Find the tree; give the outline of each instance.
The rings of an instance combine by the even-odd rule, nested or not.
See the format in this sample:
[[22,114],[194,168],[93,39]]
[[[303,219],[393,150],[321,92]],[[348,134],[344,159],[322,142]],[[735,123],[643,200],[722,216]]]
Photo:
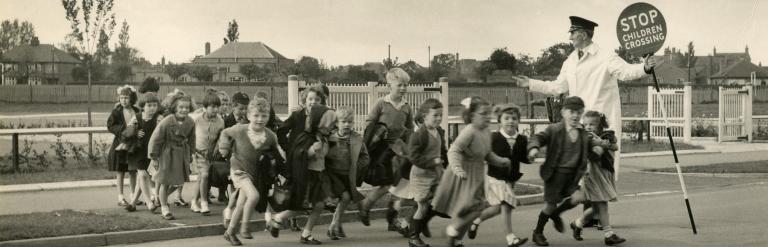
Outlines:
[[129,37],[129,27],[128,22],[124,20],[119,34],[118,35],[118,44],[115,45],[115,50],[113,56],[112,73],[114,77],[117,81],[122,82],[126,81],[132,74],[132,68],[131,64],[134,59],[136,51],[128,45]]
[[[78,0],[62,0],[66,19],[70,22],[72,31],[71,34],[74,39],[81,54],[85,55],[80,60],[85,60],[88,80],[88,127],[92,126],[91,105],[91,82],[94,46],[106,36],[107,41],[112,34],[116,25],[114,14],[112,11],[113,5],[113,0],[82,0],[78,6]],[[89,144],[92,140],[92,135],[89,135]],[[92,148],[89,148],[89,153],[92,153]]]
[[239,66],[240,73],[244,75],[249,81],[254,80],[258,81],[259,79],[263,79],[269,82],[269,78],[272,73],[272,69],[266,66],[260,66],[254,63],[250,64],[244,64]]
[[525,54],[518,54],[516,57],[516,61],[514,73],[518,74],[530,76],[531,76],[535,74],[534,67],[534,58],[531,57]]
[[431,64],[431,71],[432,76],[439,77],[443,77],[448,76],[451,72],[455,72],[456,68],[457,59],[455,54],[443,53],[445,54],[439,54],[433,57]]
[[490,56],[490,61],[496,65],[497,69],[514,71],[515,69],[516,60],[514,56],[507,51],[507,48],[499,48],[494,50]]
[[346,80],[350,82],[357,83],[373,81],[378,81],[379,78],[376,72],[364,69],[363,66],[351,66],[348,68]]
[[35,35],[34,27],[30,22],[26,21],[22,21],[20,24],[16,18],[12,22],[9,20],[4,20],[0,26],[0,54],[3,54],[12,48],[24,44],[30,44],[31,40]]
[[390,58],[383,59],[382,63],[387,71],[390,69],[398,67],[400,67],[400,65],[397,60],[399,59],[397,57],[393,60]]
[[195,65],[197,66],[193,66],[189,69],[190,75],[200,81],[207,82],[208,82],[212,81],[213,77],[213,71],[210,67],[203,65]]
[[549,47],[543,50],[541,56],[535,61],[534,66],[537,75],[558,75],[562,66],[563,62],[567,59],[568,55],[574,50],[573,46],[568,43],[562,42]]
[[683,67],[687,68],[687,77],[689,82],[691,82],[692,75],[691,74],[691,68],[695,66],[697,58],[695,55],[695,52],[693,42],[689,42],[689,43],[687,47],[687,51],[684,53],[682,58],[679,62],[679,67]]
[[476,72],[484,82],[488,82],[487,81],[488,76],[498,69],[497,65],[493,62],[491,61],[484,61],[479,65],[481,66],[477,67]]
[[187,65],[183,64],[177,64],[169,63],[169,64],[165,66],[165,71],[171,78],[173,82],[176,82],[180,76],[181,77],[184,74],[189,72],[191,70],[190,69]]
[[307,56],[302,56],[297,63],[298,69],[298,74],[307,79],[317,79],[321,77],[325,72],[318,60],[315,58]]
[[615,50],[615,51],[619,57],[620,57],[628,63],[635,64],[640,62],[640,58],[637,57],[629,53],[627,49],[626,49],[622,46],[621,46]]
[[226,44],[229,42],[236,42],[239,38],[238,24],[237,23],[235,19],[232,20],[232,21],[228,23],[228,26],[227,33],[224,39],[224,43]]

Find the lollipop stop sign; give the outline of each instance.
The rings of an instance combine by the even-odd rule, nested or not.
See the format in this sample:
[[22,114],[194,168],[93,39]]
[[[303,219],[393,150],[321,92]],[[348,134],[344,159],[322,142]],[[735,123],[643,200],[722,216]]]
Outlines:
[[617,35],[620,45],[631,54],[640,57],[654,53],[662,47],[667,35],[667,29],[665,19],[659,10],[653,6],[647,3],[639,2],[629,6],[622,11],[617,22]]

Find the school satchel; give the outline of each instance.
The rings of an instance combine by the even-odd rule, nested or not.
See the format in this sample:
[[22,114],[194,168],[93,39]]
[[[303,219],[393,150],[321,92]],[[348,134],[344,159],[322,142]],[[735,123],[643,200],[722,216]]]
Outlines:
[[364,143],[369,152],[370,162],[365,172],[362,180],[368,184],[375,186],[391,185],[395,179],[395,175],[392,166],[392,158],[396,155],[389,147],[389,145],[386,141],[387,127],[384,123],[372,122],[364,129]]
[[210,186],[220,188],[226,187],[230,183],[229,179],[230,171],[230,165],[226,158],[222,156],[219,150],[218,142],[218,138],[221,132],[215,136],[217,136],[213,141],[210,146],[212,147],[207,150],[206,157],[211,165],[209,169],[209,182]]
[[291,197],[290,186],[288,183],[282,182],[278,179],[275,179],[275,183],[274,183],[272,188],[272,192],[269,197],[268,201],[271,208],[277,212],[279,212],[287,210],[288,204]]
[[545,104],[547,110],[548,120],[552,123],[557,123],[562,120],[561,111],[565,97],[565,94],[559,94],[561,95],[547,97]]

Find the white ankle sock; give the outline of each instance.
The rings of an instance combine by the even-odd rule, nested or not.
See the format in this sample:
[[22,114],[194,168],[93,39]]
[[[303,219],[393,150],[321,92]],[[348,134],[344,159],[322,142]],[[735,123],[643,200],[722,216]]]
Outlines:
[[513,244],[515,239],[517,239],[516,235],[513,233],[509,233],[511,234],[507,234],[506,237],[507,243],[508,245]]
[[483,222],[482,221],[480,218],[478,218],[474,220],[473,223],[473,224],[478,225]]
[[459,235],[459,233],[457,229],[452,225],[448,225],[446,228],[446,234],[451,237],[455,237]]
[[616,234],[611,230],[613,229],[609,226],[605,227],[604,228],[604,235],[606,238],[611,237],[609,236]]
[[307,238],[311,236],[311,232],[305,229],[302,232],[301,237]]
[[575,220],[574,223],[577,227],[582,228],[583,228],[584,224],[581,218],[579,218]]

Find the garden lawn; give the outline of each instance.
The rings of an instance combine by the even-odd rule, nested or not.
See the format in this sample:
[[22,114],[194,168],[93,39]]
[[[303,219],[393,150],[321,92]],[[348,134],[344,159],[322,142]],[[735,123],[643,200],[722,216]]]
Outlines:
[[136,216],[124,213],[113,213],[85,212],[69,210],[59,210],[50,212],[0,216],[0,237],[0,241],[62,236],[100,233],[146,229],[154,229],[174,226],[165,221],[157,217],[148,218]]
[[[667,151],[671,151],[670,143],[666,142],[662,142],[652,141],[650,142],[637,143],[635,142],[622,142],[621,147],[621,153],[635,153],[648,152]],[[705,148],[697,145],[688,144],[680,142],[676,142],[675,145],[677,151],[684,150],[701,150]]]
[[[694,166],[687,166],[681,167],[682,173],[768,173],[768,161],[750,161],[752,162],[730,163],[722,163],[706,165]],[[656,169],[647,169],[643,171],[658,172],[676,172],[675,168],[658,168]]]

